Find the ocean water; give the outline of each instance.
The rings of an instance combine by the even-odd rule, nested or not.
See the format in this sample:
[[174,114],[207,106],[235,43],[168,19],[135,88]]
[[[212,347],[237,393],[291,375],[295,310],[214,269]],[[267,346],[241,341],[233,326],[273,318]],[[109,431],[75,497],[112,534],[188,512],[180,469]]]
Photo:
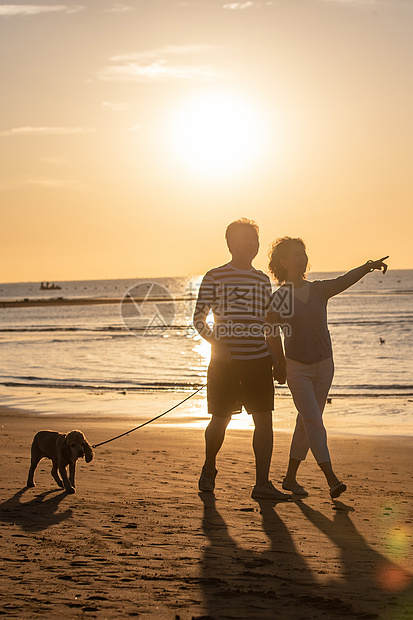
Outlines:
[[[210,348],[192,328],[192,314],[201,277],[59,282],[60,290],[40,290],[39,283],[0,284],[0,383],[3,395],[14,388],[34,388],[51,395],[64,388],[65,393],[117,392],[166,391],[188,393],[205,383]],[[333,343],[336,370],[330,396],[373,397],[383,399],[401,396],[413,398],[413,304],[413,270],[389,271],[386,275],[376,272],[369,274],[349,290],[329,300],[329,327]],[[92,298],[117,300],[109,304],[1,307],[1,302],[8,300],[58,298],[67,299]],[[338,273],[309,273],[309,279],[336,277]],[[277,395],[289,396],[287,386],[276,386]],[[169,301],[159,302],[158,297],[170,295]],[[124,297],[135,300],[128,304],[121,301]]]

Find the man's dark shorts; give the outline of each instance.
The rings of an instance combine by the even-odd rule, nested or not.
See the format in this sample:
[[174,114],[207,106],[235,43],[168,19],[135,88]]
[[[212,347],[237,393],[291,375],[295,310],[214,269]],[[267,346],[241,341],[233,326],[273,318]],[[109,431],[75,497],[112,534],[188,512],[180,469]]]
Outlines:
[[272,374],[272,359],[270,355],[265,357],[251,360],[232,360],[228,363],[212,360],[209,365],[207,377],[207,389],[208,413],[220,417],[227,417],[234,413],[240,413],[243,405],[249,414],[268,411],[272,411],[274,407],[274,386]]

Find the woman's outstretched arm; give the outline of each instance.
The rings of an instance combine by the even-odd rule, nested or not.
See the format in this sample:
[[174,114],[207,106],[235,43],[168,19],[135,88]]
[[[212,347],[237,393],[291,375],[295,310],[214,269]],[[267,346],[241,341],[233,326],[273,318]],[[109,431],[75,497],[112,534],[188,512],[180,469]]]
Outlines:
[[327,299],[342,292],[352,286],[368,273],[377,270],[381,270],[385,274],[387,270],[387,266],[383,261],[389,257],[386,256],[375,261],[368,261],[364,264],[349,271],[343,275],[334,279],[324,280],[321,281]]

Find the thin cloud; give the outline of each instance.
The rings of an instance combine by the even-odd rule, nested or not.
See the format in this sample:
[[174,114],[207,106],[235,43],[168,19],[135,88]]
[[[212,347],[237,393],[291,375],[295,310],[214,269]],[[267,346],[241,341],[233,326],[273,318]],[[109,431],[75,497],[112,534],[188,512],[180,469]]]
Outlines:
[[107,81],[132,81],[141,82],[174,79],[183,80],[200,79],[202,80],[216,77],[216,73],[211,67],[205,66],[201,66],[195,67],[186,65],[177,65],[173,66],[169,65],[164,61],[159,61],[148,64],[144,66],[140,66],[134,63],[129,63],[122,66],[107,67],[101,74],[101,79]]
[[248,1],[246,2],[238,3],[240,2],[228,3],[223,5],[223,9],[236,10],[241,10],[251,8],[255,6],[260,6],[261,3],[260,3]]
[[75,5],[71,6],[67,5],[26,5],[8,4],[6,5],[0,5],[0,17],[29,16],[38,15],[48,13],[56,13],[60,12],[69,14],[78,12],[84,10],[84,5]]
[[116,4],[112,7],[108,8],[103,11],[106,13],[116,13],[121,14],[129,12],[132,12],[136,10],[135,7],[118,3],[120,4]]
[[141,52],[118,55],[111,58],[112,64],[104,68],[99,75],[102,80],[115,82],[120,81],[141,82],[171,80],[208,80],[217,77],[218,73],[211,65],[195,62],[191,64],[187,62],[188,56],[199,57],[215,48],[211,46],[193,45],[186,46],[169,46]]
[[144,125],[140,124],[138,124],[131,127],[126,131],[129,132],[135,132],[139,131],[143,129]]
[[64,180],[60,179],[48,178],[29,178],[24,182],[28,185],[36,186],[46,188],[52,188],[71,187],[76,184],[72,181]]
[[0,190],[6,191],[25,186],[47,189],[70,189],[82,192],[87,192],[88,188],[84,183],[73,179],[65,179],[48,176],[21,176],[11,179],[0,179]]
[[65,135],[80,134],[91,133],[95,131],[95,128],[79,127],[32,127],[28,126],[26,127],[21,127],[0,131],[0,136],[12,136],[49,135]]
[[209,53],[217,48],[211,45],[203,45],[191,44],[193,45],[177,46],[171,45],[144,51],[118,55],[112,57],[110,61],[117,62],[138,61],[156,59],[165,59],[165,57],[196,55],[200,55]]
[[105,101],[101,103],[104,110],[108,110],[117,112],[121,112],[127,110],[131,108],[131,104],[130,103],[122,102],[117,102]]
[[84,182],[73,179],[64,179],[51,176],[28,176],[20,181],[19,186],[23,185],[40,188],[46,190],[63,189],[67,189],[80,192],[88,192],[90,188]]
[[274,2],[271,0],[266,0],[268,1],[258,2],[247,1],[243,2],[234,2],[223,4],[222,8],[225,10],[243,10],[253,8],[259,9],[274,5]]
[[72,162],[62,158],[56,157],[41,157],[40,160],[41,161],[45,163],[49,164],[53,166],[65,166]]

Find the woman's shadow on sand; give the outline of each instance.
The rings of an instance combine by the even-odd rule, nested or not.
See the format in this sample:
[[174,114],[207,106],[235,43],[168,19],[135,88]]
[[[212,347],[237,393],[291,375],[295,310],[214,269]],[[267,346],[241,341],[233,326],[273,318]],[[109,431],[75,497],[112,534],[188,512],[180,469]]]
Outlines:
[[[209,542],[203,553],[201,582],[209,619],[229,617],[263,619],[278,617],[289,619],[316,617],[320,619],[339,617],[378,617],[387,604],[397,605],[395,592],[385,591],[385,574],[403,580],[400,602],[404,609],[411,604],[411,575],[373,550],[356,529],[349,516],[350,508],[339,502],[335,502],[335,512],[332,520],[300,501],[296,502],[304,515],[341,550],[342,572],[339,581],[330,580],[327,588],[319,582],[306,562],[305,553],[297,548],[288,529],[276,511],[273,501],[263,500],[259,502],[263,529],[270,543],[270,548],[260,552],[255,552],[239,545],[229,533],[227,524],[216,508],[214,493],[199,493],[204,506],[202,528]],[[256,544],[256,536],[250,536],[247,527],[242,537],[243,544]],[[367,601],[351,600],[352,590],[363,592]],[[344,591],[349,591],[348,596],[343,596]],[[376,579],[381,573],[382,581]]]
[[5,523],[14,523],[26,532],[36,532],[44,530],[50,527],[70,518],[73,512],[71,507],[62,512],[57,511],[62,500],[67,496],[66,492],[59,489],[40,493],[33,498],[27,501],[22,501],[24,493],[28,491],[28,487],[24,487],[7,500],[0,505],[0,520]]
[[349,515],[355,509],[337,500],[334,502],[334,513],[333,518],[329,518],[321,512],[312,508],[302,501],[295,502],[307,519],[325,535],[340,551],[341,568],[345,587],[354,592],[358,592],[360,598],[366,597],[371,601],[371,605],[381,612],[386,605],[399,608],[400,613],[408,612],[406,616],[400,614],[400,617],[413,617],[413,574],[403,567],[373,549],[366,541],[357,529]]

